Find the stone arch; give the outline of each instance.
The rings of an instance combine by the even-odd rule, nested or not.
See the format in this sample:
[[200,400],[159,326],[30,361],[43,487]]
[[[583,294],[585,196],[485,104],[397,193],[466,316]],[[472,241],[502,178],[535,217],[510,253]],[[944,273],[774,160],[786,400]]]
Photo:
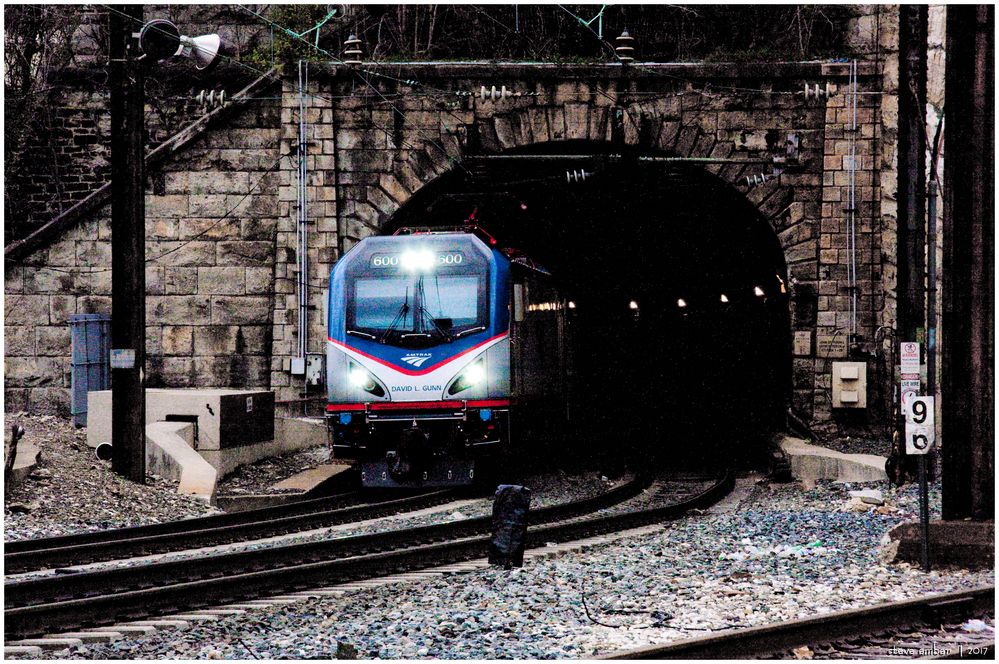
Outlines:
[[[617,106],[602,98],[588,102],[565,101],[556,106],[522,106],[499,112],[476,113],[472,122],[440,134],[440,140],[424,140],[419,148],[398,152],[388,172],[383,172],[364,188],[364,199],[351,201],[345,212],[347,238],[354,240],[379,231],[417,192],[439,184],[472,149],[483,153],[512,154],[547,144],[581,141],[653,155],[699,158],[730,158],[740,152],[773,155],[783,150],[783,134],[776,131],[743,133],[733,140],[721,138],[718,117],[729,101],[682,94],[668,94],[661,97]],[[796,202],[795,186],[778,177],[750,187],[745,178],[766,172],[762,164],[704,164],[703,168],[741,193],[766,217],[786,252],[813,235],[811,231],[785,232],[802,220],[802,205]],[[621,116],[615,130],[615,115]],[[802,259],[800,247],[794,254]]]

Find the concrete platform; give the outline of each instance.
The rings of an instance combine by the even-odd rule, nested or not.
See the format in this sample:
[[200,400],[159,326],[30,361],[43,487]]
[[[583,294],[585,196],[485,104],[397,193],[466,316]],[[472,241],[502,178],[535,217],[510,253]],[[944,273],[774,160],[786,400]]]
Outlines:
[[842,482],[860,483],[887,480],[885,469],[886,458],[880,456],[863,454],[846,454],[809,443],[801,439],[786,436],[780,441],[780,446],[790,461],[792,476],[805,483],[813,482],[819,479],[827,479]]
[[[993,569],[995,564],[994,544],[995,540],[994,521],[983,522],[969,521],[946,521],[936,520],[929,523],[930,555],[931,566],[956,566],[969,569]],[[887,558],[891,561],[903,561],[921,565],[922,545],[920,522],[907,522],[897,525],[886,534],[890,540],[889,546],[894,549]]]
[[350,470],[351,466],[344,464],[323,464],[311,469],[306,470],[291,476],[273,486],[274,489],[283,490],[296,490],[304,492],[312,491],[323,483],[340,474]]

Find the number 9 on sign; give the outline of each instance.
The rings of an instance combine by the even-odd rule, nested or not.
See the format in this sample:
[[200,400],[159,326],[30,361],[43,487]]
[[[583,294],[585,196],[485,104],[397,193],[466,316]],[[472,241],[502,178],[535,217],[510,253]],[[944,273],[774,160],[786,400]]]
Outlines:
[[906,453],[912,455],[928,454],[935,443],[935,420],[934,397],[916,397],[911,400],[906,419],[905,435]]

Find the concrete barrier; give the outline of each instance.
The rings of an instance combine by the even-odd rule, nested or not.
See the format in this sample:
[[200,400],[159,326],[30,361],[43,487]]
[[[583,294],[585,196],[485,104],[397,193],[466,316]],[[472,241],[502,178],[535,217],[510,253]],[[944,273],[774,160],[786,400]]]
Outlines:
[[832,450],[786,435],[780,442],[780,446],[790,461],[792,475],[797,479],[807,483],[820,479],[828,479],[843,482],[873,482],[887,479],[885,468],[886,459],[882,456],[863,454],[847,454]]
[[17,444],[14,462],[9,480],[12,486],[21,482],[31,474],[37,465],[40,453],[40,448],[33,442],[22,438]]
[[178,422],[156,422],[146,425],[146,461],[147,471],[179,482],[178,493],[193,495],[209,502],[214,498],[218,476],[214,467],[192,448],[193,434],[193,427],[190,423]]
[[[222,421],[223,412],[221,404],[227,400],[252,398],[257,400],[252,413],[272,412],[272,408],[264,410],[266,405],[273,405],[273,393],[222,389],[146,389],[146,425],[180,415],[193,416],[198,423],[197,443],[191,438],[191,447],[213,466],[221,479],[240,466],[308,447],[326,444],[326,427],[324,418],[276,418],[267,425],[273,427],[273,439],[243,439]],[[88,392],[88,416],[87,437],[88,445],[96,448],[99,443],[111,441],[111,390]],[[230,407],[228,421],[238,420]]]
[[[968,569],[993,569],[995,564],[994,546],[995,542],[994,521],[936,521],[929,522],[930,561],[934,567],[947,566],[957,566]],[[896,526],[886,534],[884,550],[885,562],[905,561],[915,564],[921,563],[922,547],[921,524],[917,522],[906,522]]]

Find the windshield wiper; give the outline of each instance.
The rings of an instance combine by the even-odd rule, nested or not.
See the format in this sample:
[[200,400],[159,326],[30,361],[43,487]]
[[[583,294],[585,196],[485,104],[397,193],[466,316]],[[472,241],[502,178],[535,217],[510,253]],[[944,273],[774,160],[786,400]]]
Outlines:
[[437,319],[433,318],[425,306],[421,305],[419,315],[426,320],[429,320],[432,325],[434,330],[439,333],[444,340],[449,343],[455,339],[445,331],[437,321]]
[[378,338],[375,335],[357,330],[349,329],[346,332],[346,334],[366,337],[375,340]]
[[461,338],[463,336],[474,332],[483,331],[487,329],[485,326],[476,326],[478,327],[471,328],[460,332],[455,335],[455,339]]
[[381,343],[385,344],[389,334],[395,330],[408,313],[410,308],[408,303],[409,289],[407,286],[404,301],[392,322],[385,330],[377,340]]

